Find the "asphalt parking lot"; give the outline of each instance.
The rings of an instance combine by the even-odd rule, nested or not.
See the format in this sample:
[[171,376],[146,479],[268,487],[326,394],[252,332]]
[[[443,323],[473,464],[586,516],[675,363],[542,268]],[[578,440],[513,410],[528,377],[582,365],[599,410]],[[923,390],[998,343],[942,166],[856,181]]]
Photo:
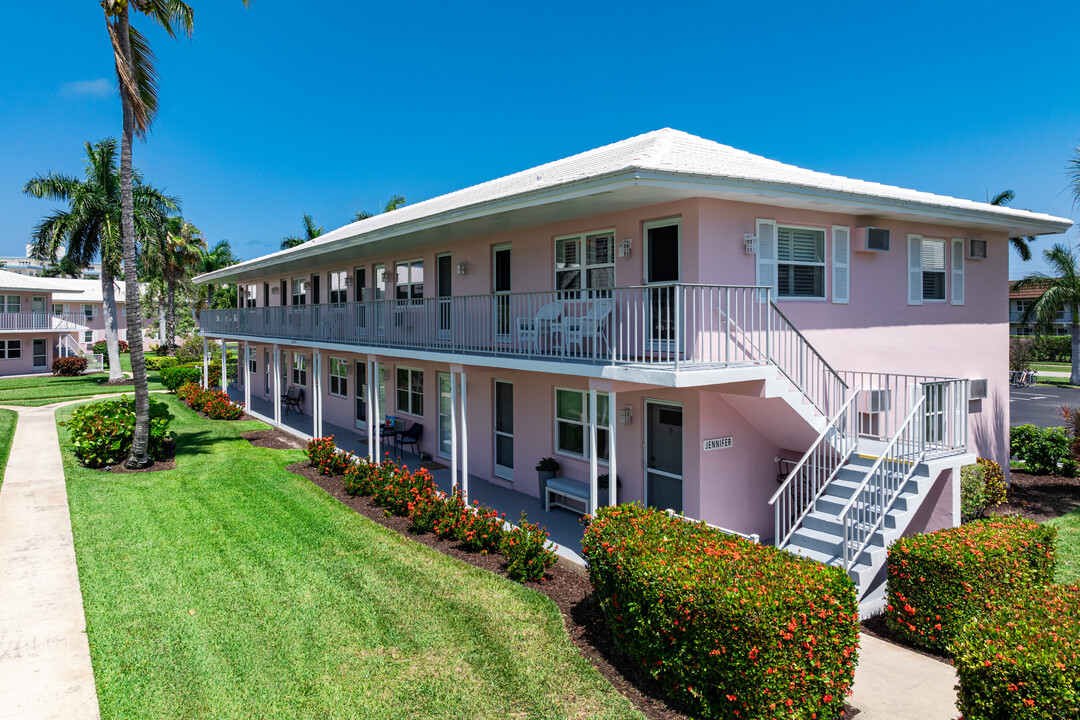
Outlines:
[[1063,404],[1071,408],[1080,407],[1080,389],[1037,386],[1031,387],[1010,387],[1010,420],[1012,426],[1032,424],[1042,427],[1055,427],[1064,425],[1059,412]]

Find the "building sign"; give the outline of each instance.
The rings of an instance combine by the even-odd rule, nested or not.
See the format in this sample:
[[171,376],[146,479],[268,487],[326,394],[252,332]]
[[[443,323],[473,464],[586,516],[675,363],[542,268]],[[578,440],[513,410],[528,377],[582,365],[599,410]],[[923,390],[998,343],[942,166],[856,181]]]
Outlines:
[[733,437],[721,437],[723,438],[706,439],[703,444],[703,451],[709,451],[719,449],[729,448],[733,446]]

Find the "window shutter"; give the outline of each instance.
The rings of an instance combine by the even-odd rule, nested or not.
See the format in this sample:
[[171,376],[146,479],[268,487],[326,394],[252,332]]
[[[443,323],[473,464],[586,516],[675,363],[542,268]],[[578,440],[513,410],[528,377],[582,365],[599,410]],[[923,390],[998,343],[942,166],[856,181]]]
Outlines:
[[833,237],[832,258],[832,302],[845,304],[849,302],[850,266],[850,228],[843,226],[832,226]]
[[908,305],[923,305],[922,267],[922,237],[918,235],[908,235]]
[[773,300],[777,297],[777,249],[776,226],[776,220],[756,219],[756,232],[758,239],[758,245],[756,279],[756,285],[771,287]]
[[952,279],[952,290],[951,301],[953,305],[964,305],[964,277],[965,269],[964,240],[954,238],[952,241],[952,263],[951,267]]

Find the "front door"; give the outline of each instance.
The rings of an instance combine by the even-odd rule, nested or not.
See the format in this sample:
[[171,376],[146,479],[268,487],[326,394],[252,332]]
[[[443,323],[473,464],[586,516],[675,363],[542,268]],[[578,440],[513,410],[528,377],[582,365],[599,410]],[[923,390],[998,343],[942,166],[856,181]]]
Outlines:
[[264,350],[264,397],[269,398],[271,394],[271,354],[270,350]]
[[452,448],[451,425],[453,409],[451,394],[451,376],[447,373],[438,373],[439,387],[439,456],[450,458]]
[[386,298],[387,280],[387,273],[385,268],[385,264],[377,264],[373,266],[373,300],[376,302],[372,309],[375,314],[375,326],[376,334],[379,338],[385,336],[386,330],[386,314],[388,310],[388,304],[384,302]]
[[680,224],[676,221],[662,221],[645,225],[645,277],[647,285],[654,286],[646,289],[649,314],[649,338],[653,348],[668,349],[678,335],[675,325],[675,300],[676,288],[672,284],[680,281]]
[[671,509],[677,512],[683,512],[683,449],[682,406],[652,401],[646,401],[646,501],[648,505],[661,509]]
[[450,254],[437,255],[437,273],[436,277],[437,285],[436,291],[438,298],[438,340],[449,340],[451,336],[451,327],[452,303],[451,299],[452,289],[452,260]]
[[367,390],[367,361],[355,361],[356,374],[355,391],[355,427],[359,429],[366,430],[367,410],[366,398]]
[[47,313],[45,296],[32,296],[31,307],[33,321],[33,327],[42,328],[47,327],[49,320],[46,314]]
[[34,339],[32,344],[33,360],[33,367],[35,371],[41,371],[46,370],[48,366],[47,343],[46,339]]
[[507,381],[497,380],[495,384],[494,431],[495,457],[495,476],[509,480],[513,480],[514,452],[513,427],[513,384]]
[[500,343],[508,343],[510,339],[510,304],[511,278],[511,248],[508,244],[493,247],[493,269],[492,286],[495,297],[493,312],[493,322],[496,341]]

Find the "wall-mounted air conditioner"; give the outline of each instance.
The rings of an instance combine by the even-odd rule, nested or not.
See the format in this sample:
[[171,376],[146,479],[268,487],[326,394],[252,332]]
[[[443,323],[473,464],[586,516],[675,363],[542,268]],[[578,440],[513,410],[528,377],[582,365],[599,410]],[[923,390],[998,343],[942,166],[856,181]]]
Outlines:
[[969,380],[969,400],[977,400],[986,399],[988,391],[986,378],[977,378]]
[[890,230],[885,228],[871,227],[856,227],[854,230],[855,233],[853,250],[864,252],[888,252],[890,249]]
[[981,260],[987,258],[987,243],[985,240],[977,239],[968,239],[968,250],[967,259],[972,260]]

